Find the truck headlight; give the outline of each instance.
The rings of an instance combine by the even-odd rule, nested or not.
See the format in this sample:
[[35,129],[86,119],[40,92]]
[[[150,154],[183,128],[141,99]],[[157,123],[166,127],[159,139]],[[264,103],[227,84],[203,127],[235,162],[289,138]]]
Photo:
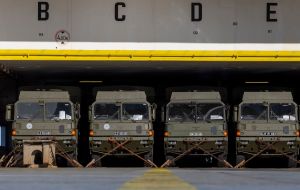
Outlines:
[[89,131],[89,136],[92,137],[94,136],[94,131],[92,130]]
[[12,129],[11,135],[14,136],[18,135],[17,134],[16,129]]
[[149,137],[155,136],[154,135],[154,131],[152,130],[148,130],[147,133]]
[[72,136],[76,136],[76,130],[74,128],[72,131],[71,129],[71,134]]

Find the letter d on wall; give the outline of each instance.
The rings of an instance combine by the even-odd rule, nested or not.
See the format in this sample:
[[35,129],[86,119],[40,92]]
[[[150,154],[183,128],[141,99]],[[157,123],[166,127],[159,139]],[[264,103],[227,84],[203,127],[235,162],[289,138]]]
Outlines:
[[202,19],[202,4],[200,3],[191,3],[191,20],[192,22],[201,21]]

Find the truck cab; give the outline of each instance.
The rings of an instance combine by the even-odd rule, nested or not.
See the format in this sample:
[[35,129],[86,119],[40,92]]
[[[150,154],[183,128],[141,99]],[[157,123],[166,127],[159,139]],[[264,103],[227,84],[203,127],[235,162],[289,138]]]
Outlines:
[[71,102],[69,94],[67,91],[58,91],[20,91],[18,101],[13,105],[7,105],[6,118],[8,121],[12,121],[12,144],[13,148],[22,147],[24,141],[39,141],[48,140],[57,142],[58,146],[62,149],[64,154],[67,154],[75,160],[77,156],[77,124],[78,118],[76,114],[78,107]]
[[[237,124],[237,131],[236,135],[237,147],[237,162],[258,156],[261,157],[272,157],[276,156],[283,157],[286,155],[296,159],[299,153],[299,131],[298,108],[297,104],[293,101],[292,92],[244,92],[243,99],[237,108],[235,108]],[[288,167],[294,167],[298,164],[292,159],[288,159]]]
[[[226,109],[225,105],[221,100],[219,92],[172,92],[170,101],[166,107],[166,128],[164,142],[165,140],[165,154],[167,160],[178,159],[181,155],[198,156],[204,156],[209,157],[211,161],[219,157],[218,163],[219,165],[223,165],[222,160],[226,160],[227,152],[227,137],[228,135],[226,121]],[[194,146],[198,144],[201,146]]]
[[[153,149],[154,139],[153,122],[155,114],[155,107],[150,105],[147,101],[145,91],[98,91],[97,93],[95,102],[90,106],[90,148],[92,157],[96,159],[117,147],[119,145],[113,142],[122,142],[127,141],[125,145],[132,152],[126,151],[122,148],[112,151],[110,155],[115,156],[132,156],[137,155],[148,160],[153,160]],[[101,160],[99,160],[96,165],[101,166]]]

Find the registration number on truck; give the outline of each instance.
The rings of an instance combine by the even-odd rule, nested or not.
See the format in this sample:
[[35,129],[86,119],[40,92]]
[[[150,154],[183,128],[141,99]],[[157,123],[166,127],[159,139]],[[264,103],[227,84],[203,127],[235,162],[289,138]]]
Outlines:
[[203,136],[202,132],[191,132],[190,131],[189,136]]
[[117,131],[113,133],[115,134],[113,135],[118,136],[127,136],[128,134],[128,132]]
[[38,130],[37,135],[50,135],[50,131],[39,131]]
[[261,136],[275,136],[276,134],[276,132],[263,132],[262,131]]

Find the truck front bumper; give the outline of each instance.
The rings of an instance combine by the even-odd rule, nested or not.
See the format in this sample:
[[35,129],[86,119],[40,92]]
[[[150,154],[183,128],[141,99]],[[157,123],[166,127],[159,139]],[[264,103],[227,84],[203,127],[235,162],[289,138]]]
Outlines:
[[299,146],[300,142],[298,139],[294,138],[282,138],[278,139],[276,138],[263,140],[255,139],[247,137],[241,137],[237,138],[237,154],[242,154],[251,156],[261,152],[262,150],[261,156],[279,156],[285,154],[292,155],[296,154],[297,156],[299,153]]
[[[77,141],[75,137],[58,137],[60,138],[50,139],[46,139],[44,138],[40,140],[51,140],[57,143],[57,147],[58,145],[60,150],[61,149],[65,153],[70,154],[74,154],[72,155],[77,156]],[[13,137],[12,140],[12,144],[13,148],[19,147],[22,148],[23,146],[23,140],[33,140],[38,141],[38,139],[32,139],[32,137]]]
[[206,138],[197,139],[189,138],[185,138],[167,137],[169,138],[165,138],[165,154],[174,156],[179,155],[189,150],[191,150],[188,155],[191,156],[199,156],[203,155],[203,156],[212,154],[214,155],[227,154],[227,148],[228,144],[227,139],[223,138],[216,138],[212,137]]
[[[110,155],[119,156],[132,156],[132,153],[131,153],[123,147],[125,147],[131,151],[136,154],[143,155],[147,154],[152,153],[153,149],[154,139],[151,137],[90,137],[89,142],[90,140],[90,150],[92,154],[102,155],[106,153],[110,152]],[[123,146],[116,147],[124,142]],[[111,150],[116,149],[113,151]]]

